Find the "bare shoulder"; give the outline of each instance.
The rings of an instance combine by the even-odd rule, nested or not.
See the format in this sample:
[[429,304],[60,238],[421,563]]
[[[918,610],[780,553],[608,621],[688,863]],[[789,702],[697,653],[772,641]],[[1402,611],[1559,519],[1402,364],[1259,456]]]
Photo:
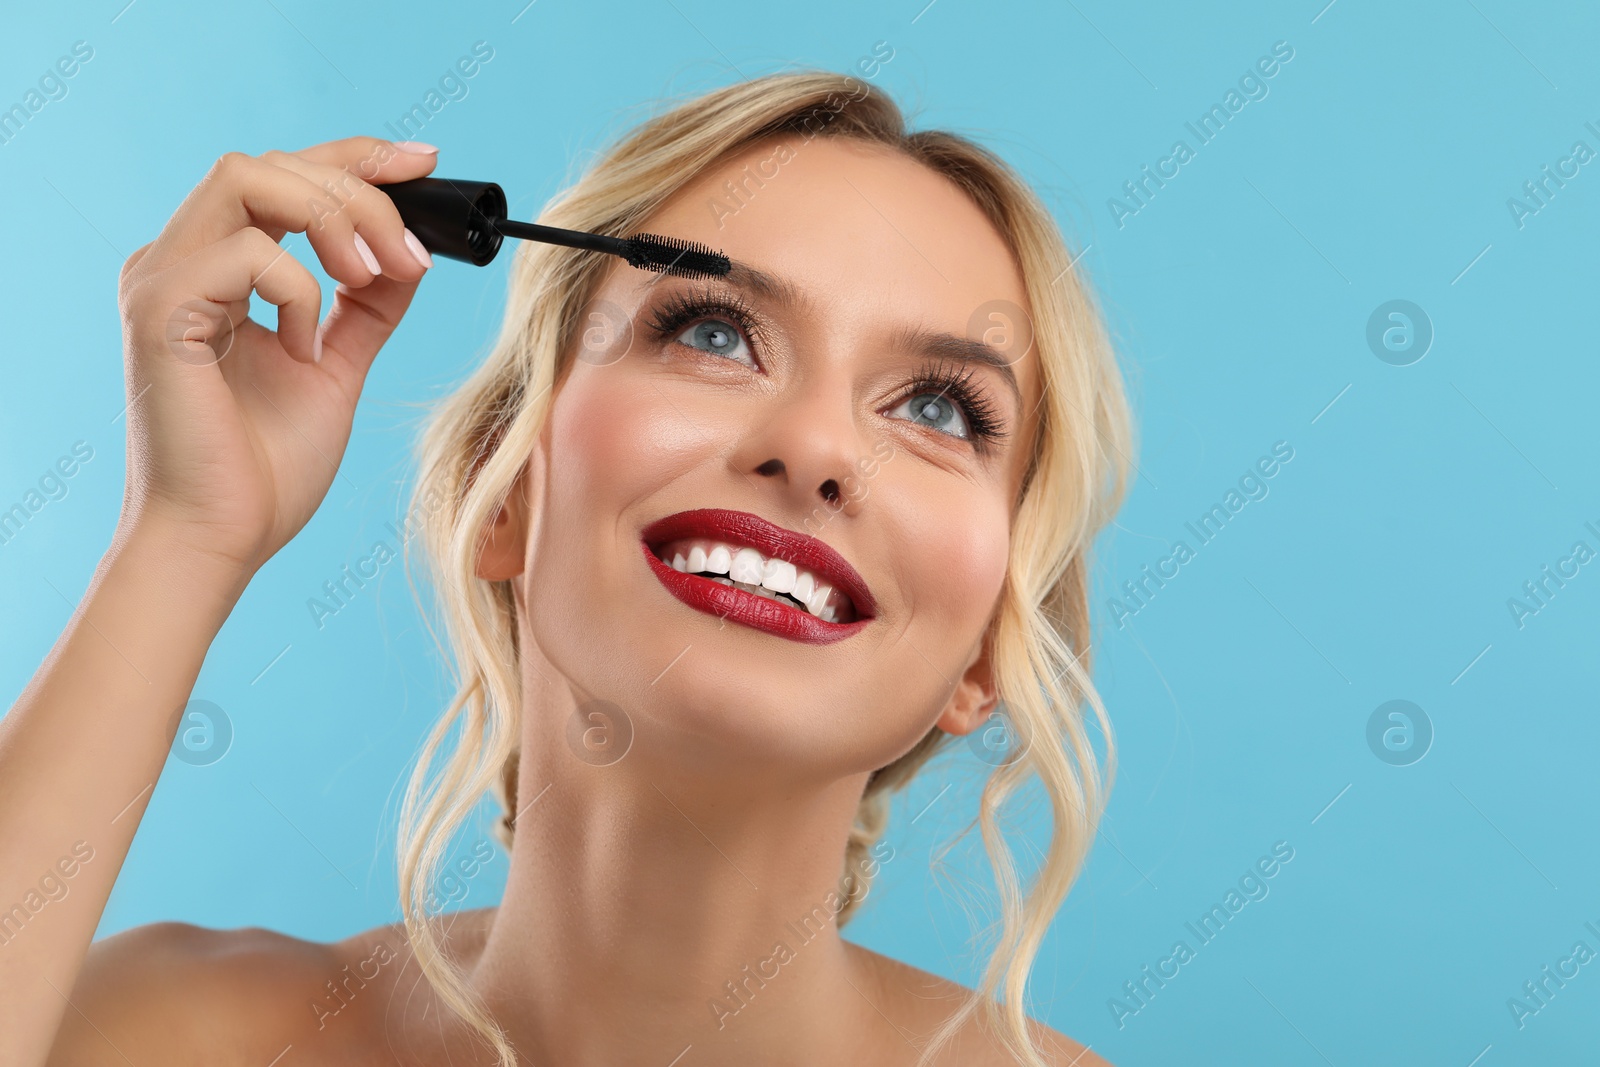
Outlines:
[[[888,1012],[900,1026],[915,1034],[928,1035],[973,995],[970,988],[886,956],[847,942],[871,975],[878,995],[895,1010]],[[1017,1062],[998,1037],[985,1026],[981,1015],[974,1013],[950,1045],[942,1061],[962,1067],[1013,1067]],[[1112,1067],[1089,1048],[1030,1017],[1028,1027],[1031,1039],[1049,1067]]]
[[213,929],[177,922],[161,922],[127,930],[92,945],[74,989],[47,1067],[94,1067],[135,1063],[192,1064],[268,1064],[292,1045],[305,1042],[326,1028],[327,1016],[345,1004],[331,993],[367,955],[357,955],[363,947],[392,943],[392,928],[384,927],[332,944],[304,940],[261,928]]

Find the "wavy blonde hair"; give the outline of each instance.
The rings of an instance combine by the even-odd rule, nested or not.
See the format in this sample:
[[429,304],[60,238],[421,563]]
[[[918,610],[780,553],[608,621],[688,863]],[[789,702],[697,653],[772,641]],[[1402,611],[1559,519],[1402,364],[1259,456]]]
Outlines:
[[[890,148],[944,176],[966,192],[1008,242],[1025,284],[1041,373],[1040,429],[1015,507],[1006,580],[988,633],[998,689],[1015,745],[983,785],[978,818],[997,884],[1002,930],[977,988],[923,1048],[923,1064],[978,1010],[1020,1064],[1044,1067],[1025,1014],[1026,984],[1036,953],[1088,852],[1113,767],[1109,722],[1090,676],[1089,549],[1125,493],[1131,429],[1122,382],[1102,318],[1050,213],[1025,183],[994,153],[949,131],[908,132],[902,111],[882,90],[849,76],[820,70],[760,76],[686,100],[633,128],[545,208],[539,222],[575,229],[627,236],[704,169],[768,135],[846,137]],[[474,574],[479,540],[531,453],[572,353],[584,312],[611,259],[532,241],[517,247],[502,332],[486,361],[434,411],[418,445],[419,475],[412,506],[454,654],[457,694],[422,746],[402,806],[399,830],[399,882],[405,927],[420,966],[444,1001],[496,1049],[503,1067],[518,1062],[505,1036],[444,952],[427,906],[428,890],[454,834],[487,791],[504,808],[495,834],[509,851],[514,827],[521,720],[516,621],[510,582],[482,580]],[[842,926],[863,896],[868,852],[886,829],[891,800],[950,739],[936,726],[906,754],[869,777],[841,862]],[[1048,796],[1053,824],[1048,848],[1026,891],[997,822],[1002,805],[1035,773]],[[1084,718],[1089,704],[1106,739],[1104,777]],[[431,771],[437,752],[457,727],[457,741],[437,772]]]

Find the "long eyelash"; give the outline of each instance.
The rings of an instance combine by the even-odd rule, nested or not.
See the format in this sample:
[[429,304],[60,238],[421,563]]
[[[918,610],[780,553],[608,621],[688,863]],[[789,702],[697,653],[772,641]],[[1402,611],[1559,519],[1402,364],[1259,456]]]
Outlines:
[[661,340],[671,339],[681,329],[697,319],[715,317],[730,320],[744,332],[747,340],[757,354],[764,350],[764,340],[757,312],[739,296],[702,287],[674,293],[655,308],[649,324]]
[[928,393],[952,397],[961,405],[974,444],[981,448],[984,442],[996,442],[1007,436],[997,405],[979,388],[970,384],[974,372],[971,367],[956,367],[942,362],[934,366],[924,367],[900,395],[897,404],[913,397]]

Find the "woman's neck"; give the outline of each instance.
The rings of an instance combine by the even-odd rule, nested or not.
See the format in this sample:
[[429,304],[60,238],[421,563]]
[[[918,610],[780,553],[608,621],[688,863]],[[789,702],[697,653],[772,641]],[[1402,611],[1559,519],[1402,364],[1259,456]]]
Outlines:
[[505,894],[471,980],[528,1061],[573,1066],[625,1063],[671,1064],[690,1045],[695,1065],[825,1062],[827,1049],[850,1053],[851,1020],[864,1021],[863,960],[839,938],[836,923],[844,845],[867,776],[853,776],[830,784],[784,785],[747,767],[724,774],[682,771],[682,762],[650,759],[664,747],[638,735],[624,758],[600,768],[576,759],[559,738],[574,706],[570,692],[528,693],[538,704],[525,710],[526,743],[520,760],[515,841]]

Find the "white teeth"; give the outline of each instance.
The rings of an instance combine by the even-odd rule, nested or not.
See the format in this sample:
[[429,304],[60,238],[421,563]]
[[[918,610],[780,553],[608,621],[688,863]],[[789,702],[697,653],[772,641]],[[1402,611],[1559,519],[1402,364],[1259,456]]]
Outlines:
[[753,585],[761,585],[764,568],[762,556],[754,548],[740,548],[733,556],[729,576],[733,581]]
[[676,571],[709,576],[713,580],[792,606],[798,601],[811,615],[828,622],[838,622],[845,611],[846,596],[812,573],[782,559],[765,557],[755,548],[716,542],[706,539],[686,539],[669,546],[661,546],[661,551],[672,551],[670,566]]
[[774,558],[766,561],[760,583],[765,588],[777,593],[790,593],[794,589],[797,578],[797,569],[792,563]]

